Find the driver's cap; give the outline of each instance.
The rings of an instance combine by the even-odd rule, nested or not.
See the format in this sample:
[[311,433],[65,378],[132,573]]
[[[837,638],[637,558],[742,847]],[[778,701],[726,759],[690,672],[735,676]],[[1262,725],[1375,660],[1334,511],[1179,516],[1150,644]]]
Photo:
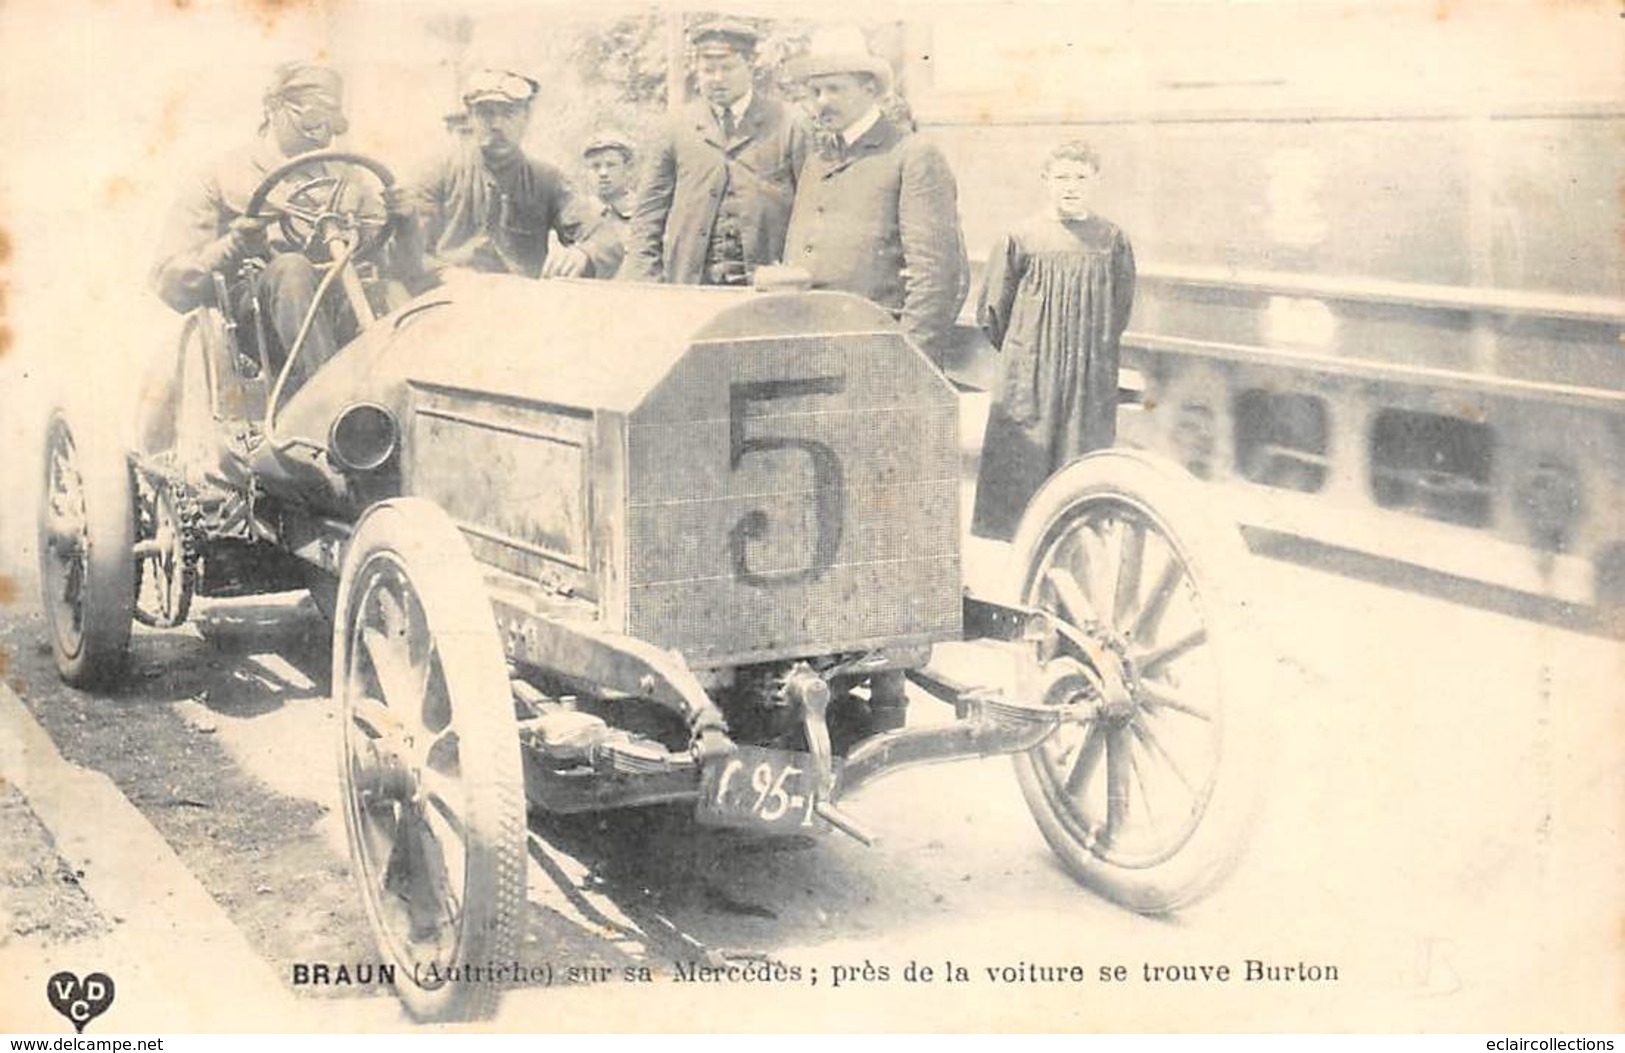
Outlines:
[[465,105],[470,107],[481,101],[499,101],[513,103],[526,103],[532,100],[539,90],[539,83],[531,78],[508,71],[493,69],[484,69],[470,75],[467,80],[462,98]]
[[343,135],[348,126],[343,114],[343,78],[334,68],[316,63],[296,61],[282,64],[276,67],[265,93],[265,102],[290,99],[309,93],[320,93],[334,112],[332,130],[335,135]]

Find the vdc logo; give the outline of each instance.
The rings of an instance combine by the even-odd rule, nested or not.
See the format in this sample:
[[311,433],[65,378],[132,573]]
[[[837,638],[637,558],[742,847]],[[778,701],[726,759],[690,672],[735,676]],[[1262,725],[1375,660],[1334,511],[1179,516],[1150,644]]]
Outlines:
[[71,972],[64,971],[54,974],[47,982],[47,995],[51,1005],[74,1025],[77,1033],[81,1033],[89,1022],[106,1011],[114,1000],[115,988],[113,980],[103,972],[91,973],[82,980]]

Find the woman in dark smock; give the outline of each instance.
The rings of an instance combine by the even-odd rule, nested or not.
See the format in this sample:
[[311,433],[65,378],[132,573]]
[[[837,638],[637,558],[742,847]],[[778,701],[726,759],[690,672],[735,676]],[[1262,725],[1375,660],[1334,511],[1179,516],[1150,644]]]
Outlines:
[[982,454],[972,526],[977,536],[1010,539],[1030,498],[1053,472],[1086,452],[1111,446],[1115,437],[1120,338],[1132,309],[1136,271],[1130,240],[1114,224],[1088,211],[1099,160],[1088,145],[1070,142],[1056,149],[1046,162],[1044,176],[1053,207],[1001,239],[990,255],[977,318],[1000,354]]

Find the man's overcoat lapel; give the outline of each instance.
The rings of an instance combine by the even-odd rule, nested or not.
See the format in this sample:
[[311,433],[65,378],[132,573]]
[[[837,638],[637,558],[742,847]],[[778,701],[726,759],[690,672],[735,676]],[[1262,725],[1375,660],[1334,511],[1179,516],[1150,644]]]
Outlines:
[[844,153],[830,160],[821,177],[828,179],[840,173],[862,158],[888,149],[895,142],[895,129],[889,120],[883,115],[854,142],[848,145]]

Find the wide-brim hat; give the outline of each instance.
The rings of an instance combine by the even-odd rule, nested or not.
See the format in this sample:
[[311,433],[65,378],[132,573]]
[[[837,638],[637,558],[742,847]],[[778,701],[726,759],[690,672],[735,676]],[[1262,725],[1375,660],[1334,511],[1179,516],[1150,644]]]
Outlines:
[[858,74],[867,75],[875,79],[884,93],[891,91],[893,74],[890,64],[885,60],[866,51],[843,50],[839,51],[813,52],[793,61],[789,67],[792,76],[797,80],[804,81],[817,77],[841,74]]

